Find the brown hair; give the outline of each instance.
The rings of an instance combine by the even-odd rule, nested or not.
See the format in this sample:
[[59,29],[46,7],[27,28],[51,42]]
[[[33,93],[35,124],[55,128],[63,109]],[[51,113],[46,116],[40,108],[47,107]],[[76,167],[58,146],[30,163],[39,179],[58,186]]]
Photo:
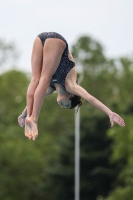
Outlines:
[[82,105],[81,98],[80,96],[74,95],[75,96],[70,98],[71,102],[71,108],[69,109],[72,109],[77,106],[78,106],[78,108],[76,112],[78,112],[79,107]]

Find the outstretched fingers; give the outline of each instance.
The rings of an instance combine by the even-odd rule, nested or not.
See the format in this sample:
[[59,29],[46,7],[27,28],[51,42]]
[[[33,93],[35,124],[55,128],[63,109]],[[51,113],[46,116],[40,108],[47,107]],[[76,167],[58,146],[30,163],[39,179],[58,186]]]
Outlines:
[[124,127],[125,125],[124,120],[122,118],[118,118],[113,121],[115,122],[121,126]]
[[111,126],[112,128],[114,126],[114,122],[123,127],[125,126],[125,123],[123,119],[117,114],[113,112],[112,112],[109,117],[110,118]]
[[114,122],[112,121],[110,121],[111,125],[112,128],[114,126]]

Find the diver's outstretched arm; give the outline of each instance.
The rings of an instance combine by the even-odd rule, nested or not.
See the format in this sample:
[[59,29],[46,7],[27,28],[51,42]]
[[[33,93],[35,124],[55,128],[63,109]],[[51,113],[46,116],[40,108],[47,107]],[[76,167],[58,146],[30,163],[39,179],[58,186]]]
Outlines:
[[109,116],[111,124],[111,128],[112,126],[113,128],[114,122],[120,125],[121,126],[125,126],[124,120],[116,113],[112,112],[110,109],[97,99],[93,96],[88,93],[85,89],[80,86],[76,84],[72,85],[69,89],[69,92],[76,95],[80,96],[91,104],[95,107],[99,108],[101,110]]

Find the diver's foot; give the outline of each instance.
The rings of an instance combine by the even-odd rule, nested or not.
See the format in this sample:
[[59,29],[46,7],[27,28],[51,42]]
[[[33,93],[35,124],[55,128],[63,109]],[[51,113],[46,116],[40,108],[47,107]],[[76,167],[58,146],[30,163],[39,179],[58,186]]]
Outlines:
[[18,124],[21,126],[19,127],[23,127],[25,124],[26,115],[22,114],[18,117]]
[[31,127],[26,121],[25,119],[25,136],[29,138],[30,140],[32,137],[32,131]]
[[36,139],[38,136],[38,132],[37,123],[34,121],[33,120],[30,116],[30,118],[27,117],[25,123],[25,136],[29,138],[29,139],[36,140]]

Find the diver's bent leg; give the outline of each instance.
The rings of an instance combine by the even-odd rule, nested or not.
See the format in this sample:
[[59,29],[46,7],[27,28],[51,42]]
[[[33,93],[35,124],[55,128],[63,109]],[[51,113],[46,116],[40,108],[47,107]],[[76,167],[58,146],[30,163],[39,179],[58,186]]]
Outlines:
[[[41,41],[39,37],[37,37],[34,42],[33,47],[31,60],[32,72],[32,76],[31,81],[27,90],[27,118],[29,118],[31,116],[33,107],[34,98],[34,94],[36,89],[38,85],[41,74],[43,58],[43,46]],[[25,136],[29,137],[29,135],[32,135],[32,130],[30,126],[29,126],[27,122],[25,124]]]
[[43,50],[43,62],[40,80],[39,79],[39,83],[34,94],[33,110],[32,111],[31,117],[26,119],[27,123],[32,126],[32,137],[34,140],[37,134],[38,136],[37,123],[39,115],[44,99],[46,92],[47,89],[50,84],[50,81],[57,68],[58,67],[63,53],[66,46],[65,42],[59,39],[52,38],[45,40],[45,44]]
[[31,60],[32,72],[32,76],[31,81],[27,90],[27,116],[30,117],[32,113],[33,104],[34,98],[34,94],[36,89],[38,85],[41,74],[43,58],[43,48],[42,43],[40,39],[40,38],[37,37],[34,42],[33,47]]
[[45,43],[43,50],[43,63],[42,68],[41,75],[38,86],[37,87],[34,95],[34,99],[32,115],[31,116],[36,123],[38,120],[38,118],[42,105],[46,92],[47,89],[50,84],[50,83],[52,76],[55,72],[58,67],[63,53],[66,46],[65,42],[59,39],[51,38],[50,38],[46,40]]

